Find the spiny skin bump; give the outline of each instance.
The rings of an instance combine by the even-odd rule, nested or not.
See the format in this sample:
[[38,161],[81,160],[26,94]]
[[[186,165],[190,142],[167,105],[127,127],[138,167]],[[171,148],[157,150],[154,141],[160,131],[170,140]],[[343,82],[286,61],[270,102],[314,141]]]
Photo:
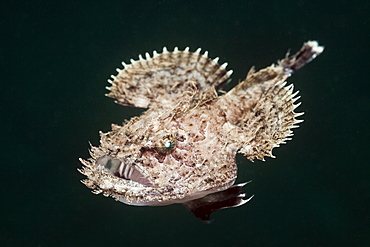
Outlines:
[[[212,198],[223,199],[237,178],[236,153],[241,153],[251,160],[272,157],[272,149],[283,143],[293,135],[292,130],[302,120],[296,120],[301,114],[295,112],[297,98],[292,85],[286,86],[286,79],[295,71],[309,62],[324,50],[314,41],[309,41],[294,55],[283,59],[277,64],[255,72],[252,67],[245,79],[230,91],[220,96],[216,93],[229,78],[232,72],[226,70],[226,64],[218,65],[218,58],[213,60],[207,57],[207,51],[202,55],[199,48],[194,54],[187,47],[183,52],[176,49],[170,53],[165,47],[160,55],[156,51],[152,57],[148,54],[143,58],[124,65],[123,69],[117,69],[119,75],[111,77],[108,97],[114,98],[118,104],[149,109],[139,117],[135,117],[121,125],[112,125],[112,131],[100,134],[101,139],[99,147],[91,147],[91,158],[87,160],[80,159],[84,167],[78,170],[88,178],[82,182],[96,193],[102,193],[122,202],[133,205],[165,205],[175,203],[185,203],[197,200],[197,205],[203,202],[198,200],[214,193],[225,192]],[[233,186],[236,200],[232,205],[217,206],[208,212],[222,208],[241,205],[247,202],[239,192],[243,185]]]

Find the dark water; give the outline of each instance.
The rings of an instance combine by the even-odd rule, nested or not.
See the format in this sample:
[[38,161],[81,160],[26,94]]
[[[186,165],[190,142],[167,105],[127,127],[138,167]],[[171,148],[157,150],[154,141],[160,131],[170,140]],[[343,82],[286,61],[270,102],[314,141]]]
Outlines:
[[[169,1],[59,1],[8,1],[0,6],[0,99],[2,167],[0,176],[1,200],[1,216],[0,246],[254,246],[370,246],[369,211],[370,206],[369,117],[369,52],[370,10],[368,1],[305,1]],[[305,122],[295,132],[294,140],[273,151],[278,158],[252,163],[239,156],[240,181],[254,180],[246,189],[247,193],[255,195],[254,199],[243,207],[219,211],[212,216],[217,219],[212,225],[203,225],[180,205],[161,207],[132,207],[93,194],[78,181],[84,177],[75,170],[80,166],[78,157],[88,158],[88,141],[98,145],[98,130],[109,131],[111,123],[119,123],[141,111],[115,105],[112,100],[104,97],[106,81],[120,64],[147,51],[160,50],[163,46],[195,49],[201,47],[209,51],[211,57],[220,56],[221,62],[229,61],[229,67],[234,70],[233,85],[243,78],[252,65],[261,68],[283,57],[288,49],[297,50],[303,42],[314,38],[325,46],[325,52],[316,60],[289,79],[301,92]]]

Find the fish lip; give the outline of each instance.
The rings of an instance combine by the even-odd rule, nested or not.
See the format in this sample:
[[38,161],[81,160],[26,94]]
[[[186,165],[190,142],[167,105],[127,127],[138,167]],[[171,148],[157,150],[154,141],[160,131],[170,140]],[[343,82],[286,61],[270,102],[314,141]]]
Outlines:
[[121,159],[118,159],[112,156],[108,155],[103,155],[96,160],[96,165],[99,166],[104,169],[110,173],[114,176],[124,180],[127,181],[131,181],[147,187],[153,187],[153,185],[149,180],[148,178],[133,165],[129,164]]

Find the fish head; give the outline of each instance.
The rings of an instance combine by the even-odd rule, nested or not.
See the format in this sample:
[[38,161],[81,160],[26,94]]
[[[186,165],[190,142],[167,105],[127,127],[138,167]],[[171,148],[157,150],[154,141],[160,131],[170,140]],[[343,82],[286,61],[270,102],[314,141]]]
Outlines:
[[96,192],[111,196],[124,203],[132,205],[165,205],[175,203],[181,203],[203,197],[208,194],[228,188],[234,183],[237,175],[237,170],[235,162],[235,155],[237,148],[224,136],[220,136],[222,125],[223,118],[206,109],[195,108],[186,113],[175,116],[171,113],[158,115],[157,111],[149,111],[140,117],[135,117],[124,125],[112,125],[112,131],[105,133],[100,133],[100,146],[91,148],[91,159],[80,161],[85,165],[81,172],[89,178],[83,181],[87,186]]

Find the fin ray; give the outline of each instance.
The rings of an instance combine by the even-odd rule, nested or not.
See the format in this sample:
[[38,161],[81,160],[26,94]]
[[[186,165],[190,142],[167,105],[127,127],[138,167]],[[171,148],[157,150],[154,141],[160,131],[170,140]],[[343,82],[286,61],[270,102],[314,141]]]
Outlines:
[[144,59],[141,55],[137,61],[131,59],[131,64],[127,65],[124,63],[124,69],[118,70],[118,76],[112,76],[110,91],[106,96],[116,99],[116,102],[123,105],[145,108],[155,107],[159,105],[164,106],[175,106],[183,94],[193,88],[202,93],[212,90],[218,90],[228,79],[231,74],[226,69],[226,64],[218,65],[218,59],[210,59],[207,51],[202,55],[199,48],[196,52],[189,52],[188,47],[183,51],[179,51],[176,47],[173,52],[169,52],[165,46],[161,55],[155,52],[152,58],[147,52]]

